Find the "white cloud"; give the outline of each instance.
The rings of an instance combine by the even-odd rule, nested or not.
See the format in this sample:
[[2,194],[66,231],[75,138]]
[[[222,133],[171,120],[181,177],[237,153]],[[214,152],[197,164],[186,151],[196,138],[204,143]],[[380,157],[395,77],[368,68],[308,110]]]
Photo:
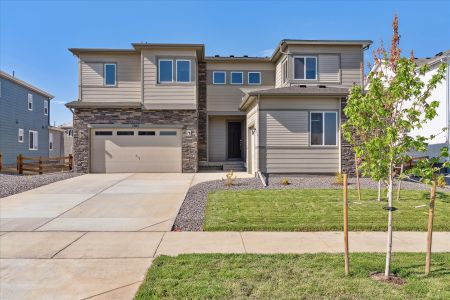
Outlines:
[[55,100],[51,101],[52,103],[59,104],[65,104],[68,102],[64,101],[58,100]]
[[266,49],[259,52],[260,55],[266,57],[264,56],[268,56],[270,57],[272,55],[273,51],[273,49]]

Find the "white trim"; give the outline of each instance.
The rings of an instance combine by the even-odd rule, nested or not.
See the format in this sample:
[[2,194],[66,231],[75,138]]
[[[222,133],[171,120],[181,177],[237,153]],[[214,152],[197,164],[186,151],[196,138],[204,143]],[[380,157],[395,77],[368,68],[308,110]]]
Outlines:
[[[243,85],[244,81],[243,72],[232,71],[231,73],[230,71],[230,84],[235,85]],[[239,74],[239,72],[242,76],[242,81],[239,83],[233,83],[233,74]]]
[[[33,111],[33,95],[34,94],[28,93],[28,97],[27,106],[28,111]],[[31,107],[30,109],[30,105],[31,103]]]
[[[38,131],[30,130],[29,131],[29,150],[38,150]],[[30,145],[30,138],[32,134],[33,136],[33,145]]]
[[24,129],[20,128],[18,130],[18,141],[19,143],[23,143],[24,141]]
[[[317,62],[318,58],[317,56],[305,55],[295,55],[297,56],[293,56],[292,64],[293,70],[293,79],[296,80],[303,80],[307,81],[309,80],[314,81],[318,80],[318,64]],[[306,59],[308,58],[314,58],[315,60],[315,78],[311,79],[307,79],[306,76]],[[304,78],[295,78],[295,59],[298,58],[304,58],[304,71],[303,69]]]
[[[339,130],[338,115],[337,111],[310,111],[309,114],[309,146],[312,147],[335,147],[339,145],[339,134],[338,136]],[[336,143],[333,145],[325,145],[325,113],[334,113],[336,117]],[[321,113],[322,115],[322,144],[320,145],[312,145],[311,142],[312,128],[311,123],[312,125],[312,121],[311,114],[313,113]]]
[[[158,83],[173,83],[174,81],[174,74],[173,69],[174,71],[173,63],[173,59],[158,59]],[[162,61],[167,61],[171,62],[171,70],[172,74],[171,78],[173,78],[169,81],[162,81],[160,80],[161,62],[164,62]]]
[[281,82],[284,83],[288,82],[289,80],[288,63],[288,59],[286,58],[281,64],[282,78]]
[[[261,85],[262,81],[261,72],[257,71],[249,71],[248,74],[248,85]],[[259,82],[257,83],[250,83],[250,74],[259,74]]]
[[[175,68],[176,82],[179,83],[183,84],[187,83],[191,83],[192,82],[191,65],[191,60],[189,59],[176,59]],[[185,61],[189,62],[189,81],[178,81],[178,64],[179,60],[180,62]]]
[[44,100],[44,115],[48,116],[49,105],[48,100]]
[[[225,85],[226,83],[226,71],[213,71],[213,83],[215,85]],[[215,82],[215,77],[214,75],[217,73],[223,73],[224,75],[224,81],[223,83],[219,83]]]
[[[104,71],[103,69],[104,75],[104,86],[117,86],[117,64],[115,63],[104,63]],[[114,66],[114,84],[107,84],[106,81],[106,66],[111,66],[109,65]]]
[[49,150],[52,151],[53,149],[53,133],[49,133]]

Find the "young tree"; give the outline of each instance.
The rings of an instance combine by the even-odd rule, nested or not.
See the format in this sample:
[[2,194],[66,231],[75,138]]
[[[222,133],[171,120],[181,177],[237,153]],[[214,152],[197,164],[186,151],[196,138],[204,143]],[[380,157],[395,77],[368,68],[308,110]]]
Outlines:
[[344,111],[349,120],[343,125],[344,137],[352,143],[357,156],[362,159],[360,168],[364,176],[368,176],[377,181],[381,179],[386,183],[388,190],[387,194],[388,204],[384,207],[388,212],[386,260],[384,276],[389,279],[392,248],[393,216],[394,206],[393,200],[394,188],[394,168],[409,160],[408,152],[412,150],[425,151],[427,138],[423,137],[412,137],[407,134],[413,130],[420,128],[426,123],[437,115],[436,110],[440,102],[429,100],[431,92],[444,77],[445,67],[443,63],[436,74],[426,83],[421,79],[429,67],[425,65],[418,67],[413,58],[405,58],[400,55],[398,27],[398,19],[396,15],[393,22],[393,34],[390,51],[386,51],[382,46],[374,52],[374,58],[377,69],[368,76],[370,83],[369,89],[365,91],[359,86],[352,86],[346,107]]

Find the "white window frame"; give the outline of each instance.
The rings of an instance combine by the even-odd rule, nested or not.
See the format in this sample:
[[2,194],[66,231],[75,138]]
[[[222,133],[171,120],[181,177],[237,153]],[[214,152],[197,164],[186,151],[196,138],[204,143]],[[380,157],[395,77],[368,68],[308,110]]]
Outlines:
[[23,143],[24,141],[24,130],[23,128],[19,128],[18,131],[18,141],[19,143]]
[[[174,81],[174,72],[173,59],[158,59],[158,83],[173,83]],[[161,66],[161,62],[163,62],[164,61],[170,61],[171,63],[171,67],[172,73],[171,80],[169,81],[161,81],[160,76]]]
[[[312,147],[337,147],[339,143],[339,130],[338,123],[339,125],[338,116],[338,112],[336,111],[310,111],[309,114],[309,146]],[[325,113],[334,113],[336,116],[336,144],[334,145],[325,145]],[[323,130],[322,135],[322,145],[312,145],[311,143],[312,129],[312,116],[311,118],[312,113],[321,113],[322,115],[322,126]]]
[[[230,84],[235,85],[243,85],[244,81],[244,77],[243,72],[237,71],[233,71],[231,72],[230,73]],[[242,81],[239,83],[233,83],[233,74],[241,74],[242,76]]]
[[[261,85],[262,81],[262,77],[261,72],[257,71],[249,71],[248,74],[248,84],[251,85]],[[259,74],[259,82],[257,83],[250,83],[250,74]]]
[[[225,85],[227,81],[226,78],[227,78],[226,73],[226,71],[213,71],[213,83],[215,85]],[[215,77],[214,75],[217,73],[223,73],[224,75],[224,81],[223,83],[219,83],[215,82]]]
[[29,93],[28,92],[28,96],[27,107],[28,111],[33,111],[33,94]]
[[[293,56],[292,65],[293,69],[293,74],[294,80],[314,81],[316,81],[318,77],[318,58],[317,56],[305,55],[295,55],[297,56]],[[306,59],[308,58],[314,58],[315,60],[315,78],[311,79],[307,79],[306,76]],[[304,78],[295,78],[295,58],[304,58],[304,66],[303,70]]]
[[44,100],[44,115],[48,116],[49,104],[48,100]]
[[[104,63],[104,71],[103,69],[104,75],[104,86],[108,86],[113,87],[117,86],[117,64],[115,63]],[[114,66],[115,81],[114,84],[107,84],[106,81],[106,66],[110,66],[110,65]]]
[[53,149],[53,133],[49,133],[49,150],[52,151]]
[[[175,73],[176,81],[177,83],[184,84],[188,84],[192,82],[191,62],[191,60],[189,59],[176,59],[175,63],[176,75]],[[180,61],[185,61],[189,62],[189,81],[178,81],[178,62]]]
[[[30,130],[29,131],[29,150],[38,150],[38,131]],[[30,136],[33,135],[33,145],[30,145]]]
[[284,83],[288,82],[289,73],[288,72],[288,59],[285,59],[282,63],[281,68],[282,66],[282,82]]

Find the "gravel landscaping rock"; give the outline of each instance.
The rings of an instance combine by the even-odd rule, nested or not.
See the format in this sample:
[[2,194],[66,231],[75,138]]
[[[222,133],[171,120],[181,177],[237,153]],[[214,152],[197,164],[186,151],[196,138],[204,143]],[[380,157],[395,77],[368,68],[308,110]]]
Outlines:
[[[273,175],[269,177],[268,187],[264,187],[259,179],[253,178],[236,179],[234,185],[227,188],[222,180],[211,181],[200,183],[190,188],[181,207],[174,224],[173,230],[178,231],[202,231],[204,215],[207,199],[209,193],[221,190],[237,190],[272,189],[313,189],[337,189],[341,187],[335,184],[335,176],[285,176]],[[404,182],[402,184],[402,189],[423,190],[429,190],[428,186],[423,184],[412,182]],[[361,188],[377,189],[378,183],[366,178],[361,178]],[[349,178],[349,189],[356,188],[356,178]],[[281,180],[287,178],[290,185],[282,185]],[[448,187],[444,190],[450,191]]]
[[0,174],[0,198],[6,197],[15,194],[23,192],[29,190],[58,181],[63,180],[81,175],[83,175],[79,173],[69,172],[60,172],[56,173],[51,173],[39,175],[28,175],[6,174]]

